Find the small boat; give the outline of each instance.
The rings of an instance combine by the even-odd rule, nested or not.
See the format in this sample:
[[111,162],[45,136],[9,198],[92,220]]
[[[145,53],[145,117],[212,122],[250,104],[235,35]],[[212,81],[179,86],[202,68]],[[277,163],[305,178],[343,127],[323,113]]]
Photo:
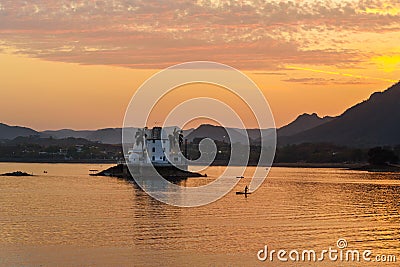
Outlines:
[[237,190],[236,195],[247,195],[252,193],[250,192],[248,192],[238,191]]
[[89,175],[92,176],[97,176],[97,174],[98,170],[96,169],[90,169],[89,171]]

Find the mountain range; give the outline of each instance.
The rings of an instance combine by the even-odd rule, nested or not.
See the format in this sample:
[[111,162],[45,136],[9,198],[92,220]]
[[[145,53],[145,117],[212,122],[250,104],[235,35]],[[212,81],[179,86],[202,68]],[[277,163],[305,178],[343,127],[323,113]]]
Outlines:
[[16,126],[11,126],[1,123],[0,124],[0,139],[13,139],[19,136],[27,136],[40,134],[38,132],[32,129],[24,127]]
[[69,129],[55,130],[48,130],[40,132],[29,128],[17,126],[11,126],[1,123],[0,124],[0,139],[7,140],[11,140],[17,137],[40,136],[38,137],[48,138],[50,137],[58,139],[68,138],[69,137],[85,139],[95,142],[99,142],[109,144],[117,144],[121,143],[122,128],[110,128],[95,130],[88,130],[78,131]]
[[331,117],[327,116],[322,118],[320,117],[315,113],[311,114],[304,114],[300,115],[291,123],[278,129],[277,134],[282,137],[285,136],[290,136],[303,132],[321,125],[327,122],[329,122],[335,119],[335,117]]
[[377,92],[371,95],[369,99],[362,102],[348,109],[341,115],[316,127],[289,136],[278,138],[280,144],[320,143],[323,142],[356,147],[391,146],[400,144],[400,82],[381,92]]
[[241,129],[217,126],[208,124],[203,124],[186,135],[184,131],[185,138],[189,141],[192,141],[197,138],[210,138],[217,141],[226,142],[230,141],[228,131],[231,135],[232,140],[237,140],[245,142],[246,133],[249,139],[249,142],[257,142],[260,138],[263,132],[263,136],[267,136],[273,129],[246,129],[245,131]]
[[[287,125],[277,129],[278,145],[282,145],[306,143],[329,143],[357,147],[367,147],[387,145],[400,145],[400,82],[392,86],[385,91],[372,94],[369,99],[362,102],[350,108],[338,117],[320,117],[316,114],[304,114],[297,117],[294,121]],[[34,135],[42,137],[65,138],[69,137],[82,138],[92,141],[110,144],[121,144],[122,128],[108,128],[96,130],[89,130],[77,131],[69,129],[55,130],[51,130],[39,132],[29,128],[17,126],[10,126],[0,122],[0,140],[3,139],[11,140],[19,136],[30,136]],[[203,138],[208,137],[214,140],[229,142],[227,130],[220,126],[208,125],[201,125],[197,128],[183,131],[185,138],[192,142],[195,138]],[[260,136],[262,131],[264,136],[268,135],[272,129],[248,129],[246,130],[251,142],[256,143],[260,141]],[[239,139],[243,138],[243,130],[233,128],[229,128],[229,132],[233,134],[235,139]],[[136,132],[133,127],[131,132]]]

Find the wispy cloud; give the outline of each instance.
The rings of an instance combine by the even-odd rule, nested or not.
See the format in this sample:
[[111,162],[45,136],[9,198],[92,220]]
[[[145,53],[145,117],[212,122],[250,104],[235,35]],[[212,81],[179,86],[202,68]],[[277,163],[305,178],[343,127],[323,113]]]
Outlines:
[[252,72],[252,74],[257,75],[264,75],[279,76],[283,76],[287,75],[286,73],[278,72]]
[[178,62],[196,60],[210,60],[219,61],[242,69],[262,69],[277,70],[288,64],[340,65],[345,66],[357,65],[376,55],[373,47],[369,49],[362,45],[361,38],[357,46],[357,38],[364,33],[381,35],[385,32],[400,32],[400,13],[396,11],[399,6],[397,2],[368,0],[328,1],[242,1],[216,0],[182,1],[117,0],[109,1],[92,0],[70,1],[0,1],[0,37],[5,47],[13,47],[17,53],[50,60],[88,64],[105,64],[139,68],[161,68]]
[[379,77],[375,77],[364,75],[360,75],[335,71],[324,70],[320,69],[315,69],[307,68],[296,66],[286,66],[287,69],[299,70],[307,72],[324,73],[322,74],[336,75],[354,78],[368,80],[377,80],[381,81],[390,82],[395,83],[393,82],[398,82],[398,80],[381,78]]
[[284,79],[283,81],[285,82],[298,83],[306,85],[357,85],[361,85],[373,84],[372,82],[364,80],[365,79],[336,79],[318,78],[310,77],[312,78],[306,77],[308,78],[292,78]]

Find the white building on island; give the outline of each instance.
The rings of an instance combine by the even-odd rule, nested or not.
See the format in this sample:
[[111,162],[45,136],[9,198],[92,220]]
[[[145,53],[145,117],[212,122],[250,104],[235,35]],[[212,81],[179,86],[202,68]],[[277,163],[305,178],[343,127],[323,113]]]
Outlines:
[[171,162],[175,165],[182,166],[187,170],[186,160],[180,152],[180,146],[182,146],[183,140],[182,131],[178,132],[175,128],[172,134],[166,135],[161,127],[155,127],[152,129],[138,129],[135,135],[136,142],[133,149],[129,150],[128,155],[126,155],[126,160],[128,164],[142,166],[151,165],[160,167],[163,166],[172,166]]

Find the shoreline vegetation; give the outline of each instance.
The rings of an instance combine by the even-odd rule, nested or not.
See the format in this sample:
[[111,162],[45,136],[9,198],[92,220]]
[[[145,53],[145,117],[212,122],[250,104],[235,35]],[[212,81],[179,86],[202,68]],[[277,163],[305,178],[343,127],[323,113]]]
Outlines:
[[[65,139],[60,139],[38,138],[32,137],[30,138],[17,138],[19,141],[0,142],[0,162],[64,163],[105,163],[113,164],[124,159],[122,145],[113,145],[91,142],[84,139],[69,138]],[[300,165],[309,166],[323,166],[332,164],[334,166],[346,166],[349,164],[367,164],[371,158],[370,151],[379,156],[384,156],[391,163],[400,157],[400,145],[388,147],[366,147],[362,148],[341,146],[327,143],[308,143],[280,146],[278,142],[274,162],[275,165],[296,166]],[[222,166],[227,165],[231,155],[231,144],[227,142],[215,140],[215,142],[218,152],[215,156],[214,163],[215,166]],[[192,160],[198,159],[200,155],[199,145],[200,141],[197,139],[187,143],[187,150],[185,154]],[[252,166],[256,166],[259,160],[261,150],[261,146],[253,143],[250,147],[248,165]],[[240,144],[232,144],[240,149],[242,149]]]

